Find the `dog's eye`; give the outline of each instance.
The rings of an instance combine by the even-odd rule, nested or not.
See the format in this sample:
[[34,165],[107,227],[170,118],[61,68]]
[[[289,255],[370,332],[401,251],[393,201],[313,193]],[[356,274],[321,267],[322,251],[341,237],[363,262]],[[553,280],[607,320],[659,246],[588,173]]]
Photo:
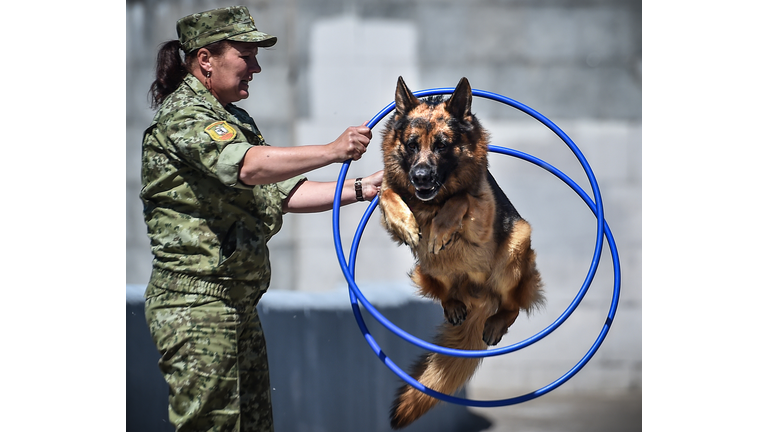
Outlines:
[[419,146],[418,147],[418,142],[415,140],[410,140],[405,144],[407,149],[413,151],[417,150]]
[[443,141],[441,140],[437,140],[434,145],[435,150],[439,152],[444,150],[447,148],[447,144]]

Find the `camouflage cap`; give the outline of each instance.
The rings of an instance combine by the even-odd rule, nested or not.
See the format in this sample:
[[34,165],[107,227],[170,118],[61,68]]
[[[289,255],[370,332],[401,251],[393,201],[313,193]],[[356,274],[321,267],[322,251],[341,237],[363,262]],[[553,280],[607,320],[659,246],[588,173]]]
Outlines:
[[257,43],[261,46],[266,47],[273,46],[277,41],[276,37],[257,30],[253,19],[245,6],[232,6],[189,15],[177,21],[177,32],[183,51],[187,53],[215,42],[226,40]]

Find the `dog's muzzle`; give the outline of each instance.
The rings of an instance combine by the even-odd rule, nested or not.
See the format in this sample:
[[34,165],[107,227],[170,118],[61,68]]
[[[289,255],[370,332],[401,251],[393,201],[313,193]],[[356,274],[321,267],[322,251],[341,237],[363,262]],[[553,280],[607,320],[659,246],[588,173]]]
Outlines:
[[440,185],[434,168],[426,164],[419,164],[412,168],[409,173],[409,179],[415,188],[415,194],[417,198],[423,201],[428,201],[432,199],[437,195]]

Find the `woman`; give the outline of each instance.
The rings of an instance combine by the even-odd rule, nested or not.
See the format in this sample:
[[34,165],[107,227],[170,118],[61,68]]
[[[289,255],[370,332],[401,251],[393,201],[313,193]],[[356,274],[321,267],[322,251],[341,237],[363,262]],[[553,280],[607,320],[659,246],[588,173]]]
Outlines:
[[[301,174],[329,164],[362,157],[371,139],[371,130],[364,126],[350,127],[330,144],[285,148],[267,146],[251,116],[232,104],[247,97],[253,74],[262,71],[256,58],[259,48],[275,45],[276,37],[258,31],[246,7],[229,7],[187,16],[177,22],[178,40],[165,43],[158,54],[157,76],[150,91],[157,114],[144,135],[142,158],[142,199],[153,255],[153,270],[146,292],[145,312],[150,331],[161,354],[159,365],[170,387],[169,418],[178,430],[212,430],[273,431],[266,346],[255,304],[268,287],[271,275],[267,241],[280,229],[284,212],[316,212],[332,208],[336,184],[309,181]],[[383,174],[379,172],[368,177],[345,182],[341,198],[342,205],[371,199],[377,195]]]

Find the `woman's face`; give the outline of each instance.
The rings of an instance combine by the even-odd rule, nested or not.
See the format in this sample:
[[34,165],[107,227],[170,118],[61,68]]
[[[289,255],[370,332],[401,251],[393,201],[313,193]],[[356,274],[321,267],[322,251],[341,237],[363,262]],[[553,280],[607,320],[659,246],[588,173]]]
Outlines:
[[254,73],[259,73],[261,68],[256,58],[258,47],[255,43],[231,42],[222,55],[211,58],[211,76],[209,80],[210,89],[213,95],[224,105],[244,99],[249,96],[249,83],[252,79]]

